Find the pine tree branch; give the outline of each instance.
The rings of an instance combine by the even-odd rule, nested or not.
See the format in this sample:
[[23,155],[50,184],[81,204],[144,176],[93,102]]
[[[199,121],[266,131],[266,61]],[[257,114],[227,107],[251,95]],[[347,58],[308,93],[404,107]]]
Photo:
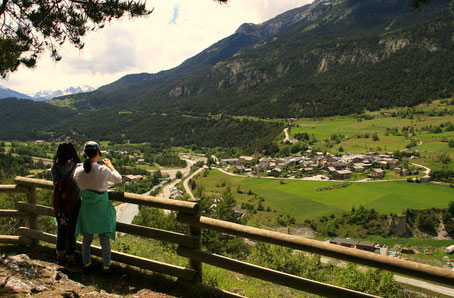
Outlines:
[[0,15],[3,15],[4,11],[5,12],[8,1],[9,0],[3,0],[2,5],[0,7]]

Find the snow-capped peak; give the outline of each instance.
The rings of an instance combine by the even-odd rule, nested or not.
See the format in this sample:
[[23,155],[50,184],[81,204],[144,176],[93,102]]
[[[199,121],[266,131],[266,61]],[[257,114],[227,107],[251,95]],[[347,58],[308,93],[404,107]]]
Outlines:
[[36,100],[44,100],[51,99],[56,97],[75,94],[89,92],[90,92],[96,89],[90,86],[84,85],[83,86],[71,87],[68,88],[63,90],[41,90],[33,94],[29,94]]

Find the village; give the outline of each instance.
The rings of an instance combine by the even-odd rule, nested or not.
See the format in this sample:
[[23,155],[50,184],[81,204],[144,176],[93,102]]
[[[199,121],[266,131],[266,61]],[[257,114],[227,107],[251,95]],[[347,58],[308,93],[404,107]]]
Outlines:
[[[367,180],[373,179],[384,178],[386,170],[394,171],[396,175],[402,176],[419,175],[421,169],[425,171],[424,167],[397,159],[391,151],[384,154],[380,154],[376,152],[368,152],[365,154],[353,154],[351,153],[340,156],[336,156],[329,153],[315,152],[308,150],[303,154],[296,156],[290,156],[282,158],[274,158],[268,157],[260,158],[248,156],[242,156],[238,158],[226,159],[220,159],[221,166],[231,168],[233,173],[242,174],[287,178],[302,178],[316,180],[346,180],[352,178],[353,173],[364,173]],[[430,178],[426,172],[424,176],[417,178],[416,182],[429,182]],[[418,157],[411,155],[408,159],[415,159]]]

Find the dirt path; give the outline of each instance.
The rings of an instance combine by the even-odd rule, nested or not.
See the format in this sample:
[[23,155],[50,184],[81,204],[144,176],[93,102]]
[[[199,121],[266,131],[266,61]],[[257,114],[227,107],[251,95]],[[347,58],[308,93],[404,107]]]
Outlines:
[[289,142],[293,144],[294,143],[298,142],[297,140],[290,136],[289,132],[289,128],[285,128],[284,130],[285,138],[283,142],[286,143],[284,142]]
[[410,163],[420,168],[424,168],[425,170],[426,177],[427,175],[428,177],[431,171],[431,169],[427,167],[420,164],[414,163]]

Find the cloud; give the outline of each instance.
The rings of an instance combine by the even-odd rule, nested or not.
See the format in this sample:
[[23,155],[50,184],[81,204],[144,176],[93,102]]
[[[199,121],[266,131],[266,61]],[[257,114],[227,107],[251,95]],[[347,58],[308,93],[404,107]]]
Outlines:
[[30,70],[22,67],[6,80],[1,80],[0,85],[22,92],[34,92],[44,89],[63,89],[70,86],[85,85],[96,87],[110,83],[127,74],[143,72],[148,72],[152,73],[172,68],[218,41],[234,33],[240,25],[247,22],[260,23],[288,10],[312,2],[308,0],[231,0],[225,5],[212,0],[193,0],[189,1],[173,0],[155,0],[152,4],[154,9],[153,13],[147,17],[136,19],[130,19],[126,18],[115,21],[96,32],[91,32],[84,38],[85,46],[83,50],[77,50],[67,43],[62,47],[61,52],[63,59],[57,63],[48,58],[49,54],[45,53],[39,61],[35,70]]
[[102,73],[109,74],[114,74],[119,72],[126,71],[137,66],[138,62],[135,53],[136,46],[134,42],[135,40],[131,38],[131,32],[120,28],[115,30],[108,30],[102,35],[98,36],[97,44],[96,48],[91,47],[85,52],[77,56],[69,54],[66,58],[64,57],[62,63],[68,66],[70,72],[82,72],[94,74],[98,74]]
[[174,6],[173,16],[171,20],[170,20],[168,24],[171,24],[176,25],[176,20],[177,20],[179,15],[180,5],[178,4]]

